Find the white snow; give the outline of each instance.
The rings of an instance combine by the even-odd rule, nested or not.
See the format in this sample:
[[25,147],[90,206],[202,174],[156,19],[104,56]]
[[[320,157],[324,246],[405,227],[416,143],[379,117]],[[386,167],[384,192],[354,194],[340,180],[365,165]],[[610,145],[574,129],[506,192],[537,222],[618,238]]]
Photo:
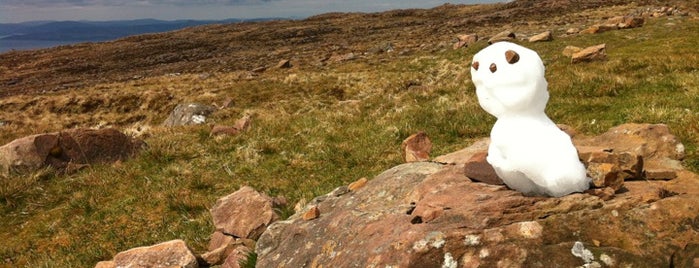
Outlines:
[[558,197],[575,192],[580,192],[590,188],[584,165],[579,161],[577,152],[568,135],[561,131],[551,119],[544,112],[549,96],[545,79],[543,62],[535,51],[509,42],[498,42],[480,51],[474,56],[471,70],[472,80],[476,87],[476,93],[482,109],[498,118],[491,131],[491,142],[489,146],[487,161],[492,165],[498,175],[508,187],[529,195],[545,195]]

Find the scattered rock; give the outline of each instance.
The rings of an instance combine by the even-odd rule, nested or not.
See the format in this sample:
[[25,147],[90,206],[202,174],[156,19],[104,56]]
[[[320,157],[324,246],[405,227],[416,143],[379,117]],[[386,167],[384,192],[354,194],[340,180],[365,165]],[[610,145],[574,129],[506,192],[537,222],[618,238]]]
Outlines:
[[587,175],[592,179],[592,183],[595,187],[599,188],[603,188],[608,187],[615,191],[619,190],[623,186],[624,180],[622,173],[620,169],[617,165],[609,163],[593,163],[595,162],[586,164],[587,171]]
[[464,174],[472,180],[489,184],[500,185],[504,184],[502,180],[498,177],[495,171],[492,166],[488,163],[486,159],[487,155],[487,151],[476,154],[464,164]]
[[248,255],[252,250],[248,247],[240,246],[241,247],[236,247],[231,253],[227,255],[227,257],[224,261],[224,262],[221,266],[221,268],[237,268],[241,267],[240,264],[243,260],[246,260]]
[[582,50],[583,49],[578,47],[572,46],[566,46],[562,52],[563,55],[565,56],[572,57],[573,55],[574,54]]
[[617,16],[607,20],[605,23],[607,25],[617,25],[615,26],[619,29],[623,29],[642,27],[645,21],[646,20],[642,17],[622,16]]
[[368,181],[367,178],[363,177],[363,178],[351,183],[348,185],[348,189],[351,191],[355,191],[365,186]]
[[261,66],[262,67],[257,67],[251,70],[252,73],[262,73],[266,71],[267,69],[267,67]]
[[601,44],[594,46],[588,47],[580,51],[573,54],[571,61],[573,63],[585,62],[597,60],[602,60],[606,59],[606,44]]
[[285,60],[280,60],[274,68],[279,69],[284,69],[291,68],[292,66],[290,60],[284,59]]
[[239,130],[240,131],[244,131],[248,129],[250,127],[252,119],[251,116],[252,115],[246,114],[241,118],[239,119],[235,122],[233,127]]
[[403,153],[403,157],[406,163],[407,162],[425,161],[429,160],[429,154],[432,148],[432,144],[429,138],[425,132],[421,131],[417,133],[410,136],[403,141],[401,147],[401,152]]
[[218,125],[214,125],[210,133],[211,136],[215,136],[224,135],[232,136],[236,135],[241,132],[238,128],[234,127]]
[[256,191],[250,187],[244,186],[237,191],[225,197],[218,199],[211,211],[212,218],[217,231],[240,238],[244,238],[257,239],[267,226],[278,219],[278,215],[274,211],[272,198]]
[[463,34],[457,36],[457,42],[453,45],[453,49],[457,49],[468,46],[475,43],[478,39],[478,35],[476,34]]
[[176,106],[169,116],[164,122],[163,125],[167,127],[177,126],[192,125],[196,125],[200,124],[205,123],[207,117],[215,111],[216,111],[216,108],[212,106],[194,103],[190,103],[186,104],[180,104]]
[[229,108],[233,107],[234,103],[234,102],[233,98],[229,97],[227,97],[223,102],[220,108],[220,109]]
[[329,57],[328,60],[328,61],[333,62],[340,62],[352,60],[356,59],[358,57],[353,53],[346,53],[348,54],[339,55],[335,54]]
[[29,173],[48,166],[54,167],[60,171],[67,171],[78,166],[100,163],[111,163],[128,159],[142,148],[144,142],[129,137],[115,129],[107,128],[98,130],[88,129],[75,129],[54,133],[39,134],[17,139],[0,147],[0,175],[7,175],[11,173]]
[[[194,268],[199,267],[196,258],[187,246],[183,240],[173,240],[148,247],[143,247],[135,248],[119,253],[114,257],[113,262],[116,267],[173,267]],[[110,263],[105,263],[101,262],[97,264],[105,267],[109,267]]]
[[507,30],[506,30],[495,35],[488,40],[488,43],[491,44],[502,41],[511,41],[515,39],[516,37],[515,33],[511,31]]
[[221,265],[228,261],[231,255],[236,255],[236,257],[244,256],[254,248],[254,240],[244,239],[226,235],[218,231],[212,235],[207,252],[198,257],[200,266],[207,266]]
[[551,31],[545,31],[545,32],[532,36],[527,40],[530,42],[538,42],[549,41],[553,40],[553,36]]
[[302,215],[303,220],[308,221],[318,218],[320,215],[320,211],[317,206],[312,206]]
[[580,29],[576,28],[570,28],[566,30],[566,35],[571,35],[578,34],[580,31]]

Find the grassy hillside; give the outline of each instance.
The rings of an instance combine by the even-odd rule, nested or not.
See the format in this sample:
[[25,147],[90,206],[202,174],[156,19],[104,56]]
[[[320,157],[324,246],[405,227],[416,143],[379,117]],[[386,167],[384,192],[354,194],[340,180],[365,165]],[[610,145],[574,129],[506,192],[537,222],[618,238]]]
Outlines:
[[[433,156],[455,151],[488,134],[494,120],[478,106],[469,72],[471,56],[487,45],[483,40],[468,49],[451,50],[451,39],[443,39],[407,48],[396,42],[394,52],[358,54],[358,59],[346,61],[297,61],[292,69],[271,69],[250,78],[246,68],[228,70],[224,69],[146,75],[132,79],[103,79],[55,92],[12,95],[0,99],[0,120],[8,123],[0,127],[0,142],[4,143],[27,134],[73,127],[115,126],[127,131],[140,130],[149,147],[134,159],[113,165],[96,165],[65,177],[46,170],[32,175],[0,179],[0,266],[59,267],[89,267],[126,249],[179,238],[184,240],[198,253],[204,252],[213,228],[208,210],[217,199],[247,185],[273,196],[282,195],[290,199],[290,206],[279,211],[285,216],[291,214],[294,202],[326,193],[336,187],[364,177],[370,178],[401,162],[400,143],[404,138],[420,130],[426,131],[434,143]],[[630,122],[665,123],[687,146],[686,167],[699,172],[699,109],[699,52],[699,21],[694,17],[663,17],[650,19],[640,28],[558,38],[551,42],[523,44],[539,52],[546,65],[551,97],[547,111],[553,121],[570,125],[583,134],[596,134],[616,125]],[[251,129],[235,137],[209,137],[210,126],[163,128],[158,126],[178,102],[220,103],[228,96],[234,100],[233,107],[218,111],[208,120],[210,124],[231,124],[245,113],[254,115]],[[561,52],[566,45],[587,46],[607,43],[608,61],[573,65]],[[528,35],[552,28],[558,36],[571,24],[554,26],[534,23],[524,26],[509,24],[464,28],[462,32],[481,31],[483,35],[511,27]],[[578,15],[598,19],[637,9],[637,5],[582,11]],[[383,43],[378,42],[366,46],[366,51]],[[591,21],[577,21],[578,25],[589,25]],[[293,55],[293,50],[279,55]]]

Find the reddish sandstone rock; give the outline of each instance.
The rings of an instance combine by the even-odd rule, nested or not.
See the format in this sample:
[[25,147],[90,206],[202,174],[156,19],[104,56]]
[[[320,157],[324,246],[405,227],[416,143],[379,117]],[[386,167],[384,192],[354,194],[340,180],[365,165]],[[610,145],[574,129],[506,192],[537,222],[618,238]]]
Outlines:
[[579,51],[572,54],[571,62],[574,63],[602,60],[606,59],[606,44],[597,45],[585,48]]
[[72,166],[102,163],[109,163],[126,160],[140,150],[143,145],[142,141],[130,137],[114,129],[108,128],[99,130],[87,129],[73,129],[60,132],[34,135],[18,139],[0,147],[0,174],[8,174],[12,172],[22,173],[35,171],[41,168],[50,166],[62,171],[68,169]]
[[187,246],[183,240],[174,240],[151,246],[135,248],[119,253],[115,256],[113,261],[117,267],[173,267],[194,268],[199,267],[198,263],[195,257]]
[[410,136],[403,141],[401,147],[405,162],[427,161],[432,148],[432,144],[429,138],[425,132],[421,131],[417,133]]
[[553,40],[553,36],[551,31],[546,31],[541,33],[530,37],[528,40],[530,42],[540,42],[549,41]]
[[257,239],[267,226],[278,219],[278,215],[274,211],[272,198],[256,191],[250,187],[244,186],[237,191],[225,197],[219,199],[211,209],[211,213],[216,230],[228,235],[234,236],[238,238],[244,238]]
[[[504,186],[472,182],[465,174],[462,164],[443,164],[432,162],[414,162],[394,167],[368,181],[361,191],[337,191],[314,199],[306,207],[317,206],[324,214],[311,221],[303,221],[301,211],[285,221],[273,223],[257,242],[258,266],[263,267],[342,266],[375,267],[576,267],[587,263],[571,252],[572,248],[589,250],[594,260],[588,259],[590,265],[613,263],[615,267],[634,266],[666,267],[672,263],[692,263],[694,248],[690,245],[699,244],[699,229],[695,224],[699,219],[699,175],[678,169],[676,179],[667,181],[625,181],[623,190],[615,194],[611,187],[593,189],[587,193],[573,194],[558,198],[527,197]],[[604,147],[621,148],[615,145],[618,140],[608,140]]]

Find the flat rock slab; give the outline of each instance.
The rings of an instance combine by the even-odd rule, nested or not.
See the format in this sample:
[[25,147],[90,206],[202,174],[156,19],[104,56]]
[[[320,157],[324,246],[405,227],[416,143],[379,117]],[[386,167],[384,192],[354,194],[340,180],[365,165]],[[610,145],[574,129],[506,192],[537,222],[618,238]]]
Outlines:
[[679,258],[695,258],[684,250],[699,241],[699,176],[682,170],[676,179],[669,181],[632,181],[625,184],[625,191],[606,201],[590,194],[574,194],[558,198],[526,197],[503,186],[473,182],[464,175],[461,166],[422,162],[401,165],[388,170],[371,180],[359,190],[340,194],[329,194],[315,199],[307,205],[317,207],[320,212],[319,217],[309,221],[301,219],[303,211],[270,226],[257,242],[258,267],[307,267],[311,266],[336,267],[473,267],[479,265],[486,267],[575,267],[585,264],[582,258],[572,255],[571,250],[576,242],[581,242],[597,261],[613,262],[616,267],[639,266],[668,267],[674,255],[677,263],[684,263]]

